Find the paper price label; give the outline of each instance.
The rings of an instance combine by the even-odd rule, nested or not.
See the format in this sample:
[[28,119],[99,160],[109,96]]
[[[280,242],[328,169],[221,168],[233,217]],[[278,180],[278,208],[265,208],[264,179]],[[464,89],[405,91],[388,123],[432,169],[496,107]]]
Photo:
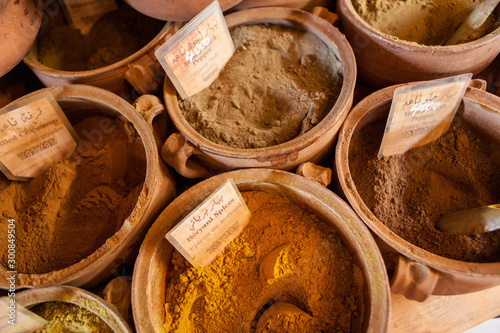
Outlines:
[[105,14],[118,9],[117,4],[115,0],[64,0],[67,17],[74,29],[80,30],[82,35],[87,35],[91,30],[96,21]]
[[470,81],[472,73],[430,81],[416,83],[398,88],[395,91],[381,146],[378,154],[378,158],[404,153],[412,148],[424,145],[437,139],[448,130]]
[[14,180],[26,181],[44,172],[46,168],[56,161],[69,157],[77,146],[78,136],[74,130],[52,95],[48,91],[35,95],[24,101],[10,105],[0,111],[0,169],[9,179]]
[[183,99],[193,95],[208,87],[218,76],[221,70],[235,52],[235,48],[218,2],[214,1],[161,46],[155,53],[156,56],[180,95]]
[[193,211],[186,217],[173,229],[165,236],[179,252],[195,267],[203,267],[211,263],[217,255],[223,252],[225,246],[240,234],[243,229],[247,226],[251,216],[249,209],[232,179],[229,179],[210,196],[206,199]]

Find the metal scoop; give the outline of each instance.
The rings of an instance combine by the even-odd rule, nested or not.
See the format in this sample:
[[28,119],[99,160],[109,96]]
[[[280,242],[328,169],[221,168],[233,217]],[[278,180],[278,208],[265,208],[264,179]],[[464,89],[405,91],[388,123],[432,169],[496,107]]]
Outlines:
[[466,19],[450,38],[446,41],[444,45],[453,45],[458,43],[463,38],[471,35],[482,26],[493,12],[497,6],[500,2],[500,0],[485,0],[475,7],[473,11],[469,15]]
[[491,232],[500,229],[500,204],[495,204],[491,205],[469,209],[443,215],[436,223],[436,228],[441,231],[454,234],[466,235],[469,234],[477,234]]

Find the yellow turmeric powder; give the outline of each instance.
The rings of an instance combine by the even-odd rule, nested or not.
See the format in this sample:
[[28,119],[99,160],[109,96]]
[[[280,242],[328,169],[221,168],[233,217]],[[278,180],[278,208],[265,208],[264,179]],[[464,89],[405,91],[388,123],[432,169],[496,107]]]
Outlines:
[[[166,320],[164,326],[167,332],[251,332],[259,326],[258,331],[267,332],[282,331],[285,325],[287,331],[305,332],[330,331],[343,332],[360,331],[363,323],[362,273],[354,263],[352,256],[331,227],[314,215],[290,202],[286,197],[257,191],[241,192],[253,216],[246,229],[209,265],[203,268],[195,268],[175,250],[171,258],[172,270],[166,293]],[[289,304],[275,307],[282,310],[270,312],[265,309],[273,310],[273,304]]]

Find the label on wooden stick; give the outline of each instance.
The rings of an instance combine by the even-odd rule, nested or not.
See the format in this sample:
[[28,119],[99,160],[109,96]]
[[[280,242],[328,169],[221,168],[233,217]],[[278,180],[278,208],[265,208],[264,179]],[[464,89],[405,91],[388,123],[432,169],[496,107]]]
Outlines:
[[78,136],[50,92],[42,92],[31,97],[22,102],[12,104],[0,111],[0,169],[10,180],[26,181],[44,172],[46,168],[56,161],[69,157],[77,146]]
[[82,35],[87,35],[91,30],[94,25],[104,14],[119,9],[115,0],[64,0],[67,17],[74,29],[80,30]]
[[424,145],[437,139],[447,131],[453,119],[472,76],[471,73],[437,80],[416,83],[395,89],[390,111],[380,149],[378,154],[378,158],[404,153],[412,148]]
[[183,256],[195,267],[203,267],[211,263],[218,254],[222,253],[226,245],[239,235],[247,225],[251,217],[251,213],[235,184],[233,180],[229,179],[197,207],[174,228],[165,236]]
[[180,95],[183,99],[193,95],[208,87],[218,76],[221,70],[234,54],[235,48],[218,2],[214,1],[161,46],[155,53],[156,56]]

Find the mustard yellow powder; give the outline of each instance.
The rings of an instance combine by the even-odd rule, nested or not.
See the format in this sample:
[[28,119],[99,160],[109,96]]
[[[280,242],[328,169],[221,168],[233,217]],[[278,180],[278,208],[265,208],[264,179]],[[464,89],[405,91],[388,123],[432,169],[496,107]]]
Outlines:
[[286,325],[288,331],[301,332],[335,331],[340,332],[360,331],[363,321],[363,298],[362,289],[363,279],[360,269],[354,264],[352,256],[331,227],[312,214],[293,204],[286,197],[255,191],[241,192],[253,216],[247,228],[207,267],[195,269],[175,250],[171,258],[172,270],[166,293],[166,320],[164,326],[167,332],[249,332],[256,328],[259,318],[272,303],[281,302],[289,303],[302,310],[303,314],[283,312],[278,316],[271,316],[262,328],[262,332],[272,332],[274,328]]

